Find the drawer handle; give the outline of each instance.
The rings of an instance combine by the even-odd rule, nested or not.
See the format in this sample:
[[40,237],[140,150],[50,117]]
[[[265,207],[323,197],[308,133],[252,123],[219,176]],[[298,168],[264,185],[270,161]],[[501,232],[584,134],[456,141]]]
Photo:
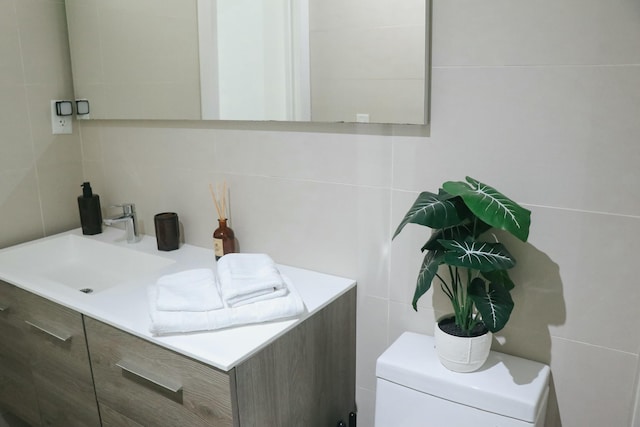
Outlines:
[[151,383],[171,393],[176,394],[180,393],[182,390],[182,385],[179,383],[174,381],[163,379],[154,378],[154,375],[144,372],[140,369],[132,366],[128,363],[124,361],[120,361],[115,364],[124,372]]
[[46,329],[46,328],[26,320],[25,319],[25,323],[32,327],[41,331],[63,342],[67,342],[71,340],[72,336],[71,334],[58,334],[50,331]]
[[9,306],[7,306],[0,304],[0,312],[4,312],[9,310]]

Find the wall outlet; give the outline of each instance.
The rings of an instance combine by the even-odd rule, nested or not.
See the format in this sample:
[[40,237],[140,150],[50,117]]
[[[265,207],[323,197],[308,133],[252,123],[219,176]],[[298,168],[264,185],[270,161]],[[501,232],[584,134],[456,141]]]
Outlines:
[[72,126],[72,119],[73,115],[67,116],[58,116],[56,110],[56,100],[51,100],[51,114],[52,134],[72,134],[73,131]]

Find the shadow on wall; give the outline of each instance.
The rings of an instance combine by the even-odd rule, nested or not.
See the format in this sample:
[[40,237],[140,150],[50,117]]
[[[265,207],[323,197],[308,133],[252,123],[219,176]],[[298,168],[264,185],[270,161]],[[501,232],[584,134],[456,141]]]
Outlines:
[[[544,253],[529,243],[523,243],[505,235],[499,239],[510,240],[507,244],[518,263],[510,275],[517,287],[511,292],[515,305],[511,319],[506,328],[495,336],[493,346],[494,350],[538,361],[550,365],[552,357],[551,353],[552,343],[549,327],[563,325],[566,320],[566,308],[559,266]],[[552,371],[545,427],[562,427]]]
[[[563,325],[566,319],[566,309],[559,266],[544,253],[529,243],[524,243],[505,232],[495,232],[496,237],[508,247],[517,264],[509,273],[516,286],[511,293],[514,303],[514,308],[507,326],[501,331],[494,335],[492,350],[536,361],[550,365],[552,340],[549,327]],[[553,372],[551,372],[550,389],[545,427],[561,427],[560,417],[553,379]],[[450,312],[450,302],[439,292],[435,292],[433,302],[435,310],[443,314]],[[520,384],[530,382],[534,376],[527,378],[512,373],[515,382]]]

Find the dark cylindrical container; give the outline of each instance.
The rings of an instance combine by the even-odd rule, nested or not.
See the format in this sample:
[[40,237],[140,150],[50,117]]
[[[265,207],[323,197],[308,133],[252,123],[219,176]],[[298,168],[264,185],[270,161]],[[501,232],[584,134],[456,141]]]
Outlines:
[[158,250],[165,251],[171,251],[179,248],[179,237],[180,237],[178,216],[177,213],[171,212],[165,212],[154,215],[154,220],[157,243]]
[[82,231],[84,235],[94,235],[102,232],[102,216],[99,196],[97,194],[93,194],[91,186],[89,182],[85,182],[81,185],[83,189],[83,194],[77,198],[81,223]]

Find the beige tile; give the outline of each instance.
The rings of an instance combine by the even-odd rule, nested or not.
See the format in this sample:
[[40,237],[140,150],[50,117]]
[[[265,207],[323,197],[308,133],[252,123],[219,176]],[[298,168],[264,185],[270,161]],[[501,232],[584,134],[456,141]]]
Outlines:
[[15,2],[25,71],[25,81],[30,84],[35,83],[55,84],[62,86],[67,85],[71,78],[71,69],[66,24],[65,7],[62,2],[46,2],[30,0]]
[[587,213],[536,207],[532,209],[533,227],[529,242],[535,249],[527,247],[518,255],[521,271],[517,274],[531,281],[524,286],[532,289],[524,296],[532,298],[523,304],[519,315],[521,324],[530,319],[535,323],[548,323],[552,335],[614,349],[636,353],[640,347],[640,335],[632,328],[611,328],[610,324],[613,318],[622,325],[633,325],[637,316],[637,308],[640,303],[640,296],[636,284],[635,258],[626,240],[614,236],[635,236],[640,234],[640,219],[621,216]]
[[278,262],[350,277],[354,277],[356,273],[358,254],[357,218],[358,190],[350,186],[304,181],[297,181],[272,178],[225,175],[231,190],[231,217],[233,226],[243,252],[267,252]]
[[12,0],[0,0],[0,57],[4,59],[0,63],[0,86],[5,85],[16,85],[24,83],[24,79],[20,46],[20,42],[16,15]]
[[9,171],[0,171],[0,206],[3,220],[0,225],[0,247],[5,247],[44,236],[40,207],[38,186],[35,171],[32,167],[31,169],[16,169]]
[[362,426],[374,426],[375,402],[375,392],[361,387],[357,387],[356,390],[357,418],[357,423]]
[[[177,6],[192,6],[190,7],[177,7],[174,14],[161,15],[154,13],[155,7],[139,12],[128,10],[108,10],[104,7],[100,12],[101,45],[105,82],[129,84],[148,82],[169,82],[180,83],[193,82],[198,85],[199,68],[198,57],[197,23],[195,11],[195,2],[191,1]],[[131,43],[132,37],[137,43]]]
[[[378,28],[336,30],[329,32],[311,32],[310,37],[310,64],[312,72],[312,80],[323,79],[425,79],[425,50],[424,27],[382,27]],[[402,49],[397,48],[402,45]]]
[[381,136],[297,132],[293,133],[271,132],[218,131],[212,133],[211,140],[216,142],[216,169],[222,172],[272,176],[287,178],[383,187],[388,187],[390,183],[391,145],[389,139]]
[[533,2],[514,2],[507,0],[497,0],[488,2],[433,0],[434,23],[433,28],[433,65],[469,65],[610,64],[637,64],[640,59],[640,31],[637,22],[640,6],[637,2],[622,0],[603,2],[596,0],[575,0],[560,2],[549,0]]
[[97,122],[87,121],[77,121],[73,124],[77,127],[81,142],[82,160],[88,162],[99,162],[103,160],[102,151],[102,134],[100,126],[95,123]]
[[552,343],[552,355],[551,370],[557,396],[562,427],[603,426],[630,426],[630,414],[634,396],[638,357],[634,355],[561,339],[553,338]]
[[389,291],[389,264],[390,252],[388,243],[389,239],[389,215],[390,193],[387,189],[380,190],[361,187],[356,191],[356,217],[354,233],[357,239],[357,276],[359,293],[370,296],[376,296],[381,298],[388,299]]
[[424,25],[425,9],[425,0],[406,0],[402,2],[398,2],[391,0],[377,0],[373,1],[361,0],[350,1],[330,0],[322,0],[309,2],[310,27],[312,31],[326,30],[333,29],[393,26]]
[[80,226],[77,198],[82,192],[80,186],[83,181],[82,172],[82,164],[78,161],[70,161],[63,163],[51,163],[43,162],[38,165],[38,179],[40,191],[44,225],[46,235],[51,235]]
[[435,326],[438,315],[432,308],[423,306],[421,303],[416,312],[411,305],[410,301],[407,303],[400,303],[391,301],[389,304],[389,346],[404,333],[408,331],[433,336]]
[[[518,201],[534,204],[638,215],[640,211],[640,196],[634,187],[640,173],[636,166],[640,161],[640,148],[632,135],[640,133],[640,123],[635,118],[640,90],[640,76],[635,67],[556,67],[528,68],[510,67],[503,68],[434,69],[433,75],[431,139],[426,144],[421,140],[404,140],[394,145],[394,161],[403,167],[394,167],[394,185],[398,188],[417,190],[429,183],[437,183],[470,175],[495,186]],[[434,159],[455,159],[455,161],[438,161]]]
[[[81,84],[100,83],[104,81],[104,70],[102,65],[100,45],[100,37],[101,33],[99,21],[99,14],[97,2],[82,0],[66,0],[66,11],[71,61],[74,81]],[[93,100],[93,97],[81,91],[75,91],[79,98],[88,98]]]
[[142,168],[156,168],[161,169],[171,174],[183,169],[193,169],[212,170],[215,162],[215,146],[206,131],[195,129],[175,129],[153,122],[135,122],[128,125],[117,125],[101,128],[101,134],[102,154],[106,162],[128,162]]
[[362,387],[371,390],[375,390],[375,384],[376,380],[375,369],[377,358],[385,351],[389,344],[387,339],[388,321],[388,301],[383,299],[376,298],[359,295],[358,302],[357,337],[357,348],[356,381],[358,387]]
[[356,122],[358,114],[368,114],[370,123],[425,124],[425,97],[423,80],[361,80],[323,80],[312,81],[312,120],[323,122]]
[[15,85],[0,85],[0,99],[7,100],[11,100],[11,102],[4,102],[0,103],[0,129],[2,129],[2,154],[0,157],[0,171],[11,169],[23,169],[32,167],[33,157],[33,149],[26,95],[24,87]]

